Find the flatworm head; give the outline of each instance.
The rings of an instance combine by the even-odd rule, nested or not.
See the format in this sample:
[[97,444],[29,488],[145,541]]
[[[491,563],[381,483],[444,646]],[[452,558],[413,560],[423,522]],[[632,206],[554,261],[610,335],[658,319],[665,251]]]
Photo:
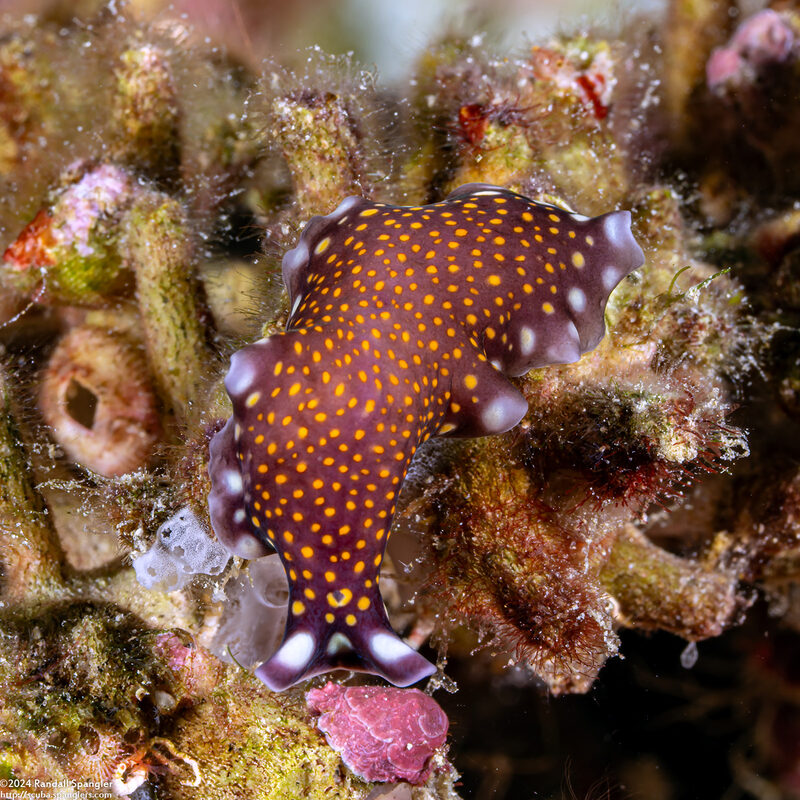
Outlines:
[[575,361],[599,342],[604,332],[604,309],[612,288],[644,260],[631,234],[628,211],[588,219],[494,186],[471,184],[431,206],[397,207],[351,197],[328,216],[313,218],[283,262],[283,273],[292,306],[286,332],[250,345],[234,355],[226,382],[235,413],[212,443],[210,512],[217,535],[238,553],[256,555],[274,546],[288,571],[291,596],[285,643],[256,673],[274,690],[341,665],[373,672],[398,685],[407,685],[432,672],[433,667],[393,634],[378,591],[379,571],[400,485],[416,448],[432,435],[483,435],[502,432],[516,425],[528,409],[523,395],[506,379],[543,365]]

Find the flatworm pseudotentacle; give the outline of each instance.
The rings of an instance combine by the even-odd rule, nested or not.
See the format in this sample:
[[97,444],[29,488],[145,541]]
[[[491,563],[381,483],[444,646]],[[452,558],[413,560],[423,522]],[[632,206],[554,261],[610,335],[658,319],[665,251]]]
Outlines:
[[271,689],[281,690],[305,678],[339,667],[365,670],[404,687],[434,672],[433,666],[392,632],[378,589],[379,571],[402,479],[418,446],[433,435],[477,436],[502,432],[516,425],[528,410],[524,396],[506,379],[549,364],[572,362],[596,346],[604,334],[604,310],[610,293],[620,280],[643,263],[643,254],[630,232],[630,212],[618,211],[591,220],[494,186],[471,183],[430,206],[396,207],[350,196],[329,216],[313,218],[283,261],[283,275],[292,308],[286,331],[252,344],[235,354],[225,383],[233,403],[233,417],[211,442],[211,518],[218,537],[236,553],[250,558],[276,548],[286,568],[291,591],[285,642],[256,672]]

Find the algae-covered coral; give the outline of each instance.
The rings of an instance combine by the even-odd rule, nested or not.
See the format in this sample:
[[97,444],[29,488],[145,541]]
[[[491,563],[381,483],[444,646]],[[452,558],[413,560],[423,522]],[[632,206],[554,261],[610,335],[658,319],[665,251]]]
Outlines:
[[[459,690],[436,698],[460,720],[478,686],[500,699],[522,683],[560,694],[588,692],[611,657],[638,647],[626,629],[666,632],[692,644],[737,627],[748,665],[729,679],[758,711],[758,727],[740,722],[729,780],[757,797],[797,797],[798,757],[791,745],[794,677],[789,656],[799,627],[797,493],[798,354],[796,121],[800,26],[791,3],[744,9],[733,2],[673,0],[663,21],[642,19],[614,35],[590,30],[503,54],[484,36],[444,34],[419,57],[404,87],[389,88],[348,60],[312,52],[299,70],[271,61],[245,65],[213,45],[193,43],[182,21],[146,23],[116,5],[67,23],[50,16],[7,21],[0,45],[0,222],[5,250],[0,267],[0,541],[0,772],[7,781],[50,780],[143,797],[363,797],[385,791],[351,773],[317,728],[300,689],[271,694],[250,672],[276,648],[286,616],[286,581],[265,548],[231,559],[208,526],[209,443],[232,413],[220,381],[233,350],[280,329],[291,311],[280,287],[280,258],[312,215],[330,213],[349,194],[394,204],[434,204],[465,182],[491,183],[581,216],[628,209],[646,262],[613,292],[606,313],[606,338],[575,364],[537,369],[515,380],[529,407],[522,422],[504,435],[468,440],[434,440],[419,452],[405,484],[380,581],[394,627],[438,662],[442,672],[428,688]],[[408,797],[455,797],[455,773],[442,754],[417,772],[427,783],[394,788]],[[492,768],[459,750],[470,731],[453,725],[455,767],[484,777]],[[635,785],[642,773],[613,760],[613,779]],[[542,797],[559,795],[548,768],[540,768]],[[521,742],[519,734],[502,761],[513,775]],[[769,649],[751,643],[780,627]]]

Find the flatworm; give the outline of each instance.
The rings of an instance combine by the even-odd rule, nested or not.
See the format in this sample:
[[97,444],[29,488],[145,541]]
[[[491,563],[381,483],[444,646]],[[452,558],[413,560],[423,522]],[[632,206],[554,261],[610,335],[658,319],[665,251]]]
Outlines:
[[277,549],[289,577],[289,613],[284,640],[277,652],[257,669],[257,675],[274,691],[335,668],[357,669],[379,675],[397,686],[407,686],[434,672],[434,667],[391,630],[378,588],[380,568],[400,486],[416,449],[431,436],[480,436],[504,432],[517,424],[528,410],[524,396],[506,379],[546,365],[572,362],[597,345],[605,333],[604,310],[610,293],[621,279],[643,263],[643,253],[630,232],[630,212],[619,211],[590,219],[492,185],[468,184],[432,206],[398,207],[349,196],[331,215],[310,219],[296,246],[283,258],[283,275],[292,307],[286,330],[235,352],[225,383],[233,404],[233,416],[211,442],[209,509],[218,538],[237,554],[251,559]]

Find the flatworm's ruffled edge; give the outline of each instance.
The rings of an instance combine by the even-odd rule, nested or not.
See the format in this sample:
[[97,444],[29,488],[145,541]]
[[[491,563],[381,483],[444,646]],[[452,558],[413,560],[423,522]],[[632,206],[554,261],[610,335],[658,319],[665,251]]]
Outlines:
[[313,246],[324,238],[324,234],[334,225],[345,221],[349,212],[361,203],[369,203],[366,199],[356,195],[346,197],[333,212],[324,216],[315,216],[311,218],[301,232],[296,246],[290,250],[286,252],[282,260],[282,274],[285,287],[289,296],[291,310],[289,324],[302,299],[301,288],[301,283],[304,271],[310,262]]

